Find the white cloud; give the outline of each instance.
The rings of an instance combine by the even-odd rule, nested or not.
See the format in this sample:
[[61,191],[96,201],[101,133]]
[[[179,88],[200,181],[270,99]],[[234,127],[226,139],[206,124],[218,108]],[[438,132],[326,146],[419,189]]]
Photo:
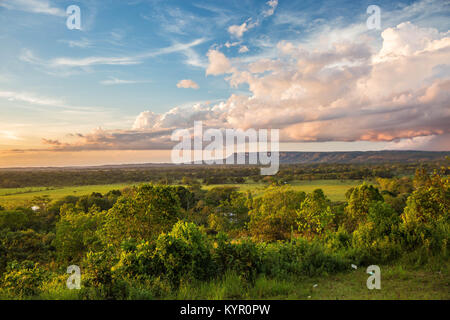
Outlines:
[[263,13],[264,17],[268,17],[273,15],[278,5],[278,0],[270,0],[266,3],[269,7],[269,9],[265,10]]
[[58,107],[65,106],[65,102],[61,100],[52,98],[44,97],[40,97],[33,94],[24,92],[4,91],[0,91],[0,98],[6,99],[10,101],[17,101],[40,105]]
[[76,47],[81,48],[87,48],[92,46],[92,42],[88,39],[86,38],[82,38],[79,40],[62,40],[60,41],[66,43],[72,48]]
[[130,84],[145,83],[150,81],[134,80],[128,80],[120,79],[113,77],[109,78],[111,79],[101,81],[100,83],[104,85],[115,85],[126,84]]
[[48,97],[43,96],[32,93],[27,92],[7,91],[0,91],[0,97],[9,101],[18,102],[24,102],[33,105],[64,109],[63,113],[64,112],[69,113],[87,113],[98,112],[103,108],[92,106],[80,106],[72,105],[63,100],[58,98]]
[[46,67],[55,68],[80,68],[99,65],[130,65],[141,64],[146,59],[157,56],[179,52],[185,52],[191,48],[196,46],[206,41],[204,38],[200,38],[187,43],[176,43],[170,46],[152,51],[145,52],[141,54],[127,56],[115,57],[94,56],[83,58],[73,58],[65,57],[55,58],[48,61],[45,61],[35,57],[31,51],[26,49],[23,53],[20,58],[24,61]]
[[238,38],[241,38],[245,32],[249,30],[247,23],[247,22],[242,23],[244,24],[238,25],[232,25],[228,27],[228,32],[232,35]]
[[240,47],[239,52],[240,53],[245,53],[249,51],[248,47],[244,45]]
[[193,80],[187,79],[183,79],[185,80],[182,80],[177,83],[177,87],[180,88],[186,88],[199,89],[199,85],[195,82]]
[[23,139],[17,136],[15,132],[7,130],[0,130],[0,137],[4,139],[16,141],[20,141],[23,140]]
[[235,42],[230,42],[228,41],[223,45],[228,48],[236,46],[240,44],[241,42],[239,41]]
[[[450,115],[450,74],[443,72],[450,58],[450,43],[447,32],[440,33],[432,29],[419,28],[410,23],[406,23],[382,32],[383,46],[378,52],[372,46],[372,42],[363,38],[357,41],[340,40],[320,50],[287,42],[279,42],[279,58],[273,59],[264,58],[246,65],[242,59],[236,58],[233,62],[234,67],[212,69],[215,74],[232,73],[226,78],[232,86],[248,85],[251,96],[232,95],[223,105],[223,116],[227,126],[245,128],[280,127],[283,141],[388,141],[435,135],[439,136],[449,131]],[[211,66],[222,65],[211,58]],[[223,54],[218,61],[229,61]],[[418,35],[411,40],[411,34]]]
[[222,105],[212,105],[208,103],[196,103],[190,106],[180,107],[176,107],[162,114],[157,114],[151,111],[144,111],[137,117],[132,129],[135,130],[162,129],[165,128],[190,128],[193,124],[194,121],[204,121],[213,126],[220,127],[226,125],[226,121],[224,117],[225,114]]
[[24,11],[28,12],[45,14],[62,17],[66,16],[65,10],[55,7],[50,4],[50,1],[42,0],[3,0],[0,3],[0,7],[4,7],[8,9]]
[[208,51],[207,55],[209,60],[209,64],[206,70],[206,75],[218,75],[231,72],[231,64],[227,57],[224,54],[217,50],[212,49]]

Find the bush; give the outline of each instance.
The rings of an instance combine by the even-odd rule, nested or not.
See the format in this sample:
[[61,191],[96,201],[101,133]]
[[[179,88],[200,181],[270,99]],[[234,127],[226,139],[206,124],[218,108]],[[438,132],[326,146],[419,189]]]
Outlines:
[[180,222],[175,225],[170,233],[166,234],[161,234],[156,241],[154,259],[157,259],[157,263],[162,267],[164,276],[168,278],[174,285],[178,285],[182,278],[188,278],[202,280],[207,279],[214,275],[214,270],[212,256],[212,246],[206,235],[199,227],[192,223]]
[[122,299],[127,296],[127,288],[126,283],[121,277],[117,277],[112,268],[117,262],[117,258],[115,254],[114,248],[110,245],[102,251],[88,253],[83,261],[82,272],[82,287],[80,292],[80,296],[87,299]]
[[6,271],[3,275],[1,283],[3,288],[7,291],[7,293],[13,297],[17,297],[21,299],[26,298],[31,298],[37,296],[41,291],[41,283],[46,279],[46,272],[38,266],[39,264],[29,261],[25,261],[21,263],[13,262],[9,264]]
[[251,282],[255,280],[257,275],[261,270],[261,260],[258,248],[257,248],[256,244],[248,240],[243,240],[236,243],[231,243],[229,239],[223,234],[219,234],[215,245],[214,258],[217,267],[220,274],[224,274],[228,271],[233,271],[239,275],[244,280]]

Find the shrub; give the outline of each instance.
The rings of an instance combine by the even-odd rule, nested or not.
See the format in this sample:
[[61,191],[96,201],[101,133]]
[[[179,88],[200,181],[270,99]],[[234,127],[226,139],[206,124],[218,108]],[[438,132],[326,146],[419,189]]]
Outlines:
[[121,277],[117,277],[113,272],[112,267],[117,263],[117,259],[114,248],[111,245],[106,247],[103,251],[93,252],[88,252],[82,264],[82,287],[80,293],[81,297],[89,299],[120,299],[126,297],[127,293],[127,289],[126,282]]
[[38,266],[39,264],[29,261],[25,261],[21,263],[18,263],[14,261],[8,265],[6,272],[4,274],[1,282],[2,286],[8,293],[14,297],[23,298],[29,298],[37,296],[41,291],[40,285],[46,279],[46,272]]
[[233,271],[239,275],[244,280],[251,282],[255,280],[257,275],[261,270],[261,260],[258,248],[252,241],[247,240],[243,240],[239,242],[232,243],[224,234],[219,234],[215,245],[214,258],[217,267],[220,274],[224,274],[228,271]]
[[206,235],[199,227],[192,223],[180,222],[175,225],[170,233],[166,234],[161,234],[156,241],[155,252],[154,257],[162,267],[164,276],[168,278],[174,285],[178,285],[181,279],[185,277],[194,279],[203,280],[210,278],[214,273],[212,254],[211,255],[212,248],[211,244]]

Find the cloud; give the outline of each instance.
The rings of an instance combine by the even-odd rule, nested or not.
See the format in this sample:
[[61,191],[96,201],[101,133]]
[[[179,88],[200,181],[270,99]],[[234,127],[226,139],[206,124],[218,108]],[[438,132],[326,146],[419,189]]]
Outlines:
[[209,64],[206,70],[206,75],[218,75],[231,72],[230,71],[231,65],[229,60],[228,59],[224,54],[217,50],[212,49],[208,51],[207,56],[209,60]]
[[177,83],[177,87],[180,88],[186,88],[199,89],[199,85],[195,82],[193,80],[187,79],[183,79],[185,80],[182,80]]
[[237,57],[230,61],[221,51],[211,49],[207,54],[209,62],[206,75],[225,75],[226,80],[233,88],[248,87],[250,95],[233,94],[227,99],[217,103],[198,103],[188,107],[176,107],[163,114],[145,111],[138,116],[131,130],[99,131],[85,135],[77,143],[56,145],[52,146],[55,150],[106,148],[138,148],[157,149],[171,146],[168,137],[173,130],[179,128],[191,128],[196,120],[203,120],[205,127],[245,129],[279,128],[281,142],[372,141],[386,142],[390,149],[407,149],[448,150],[450,114],[450,74],[444,70],[450,70],[450,41],[449,32],[440,32],[434,29],[419,27],[411,23],[402,23],[381,33],[383,41],[381,47],[377,47],[366,37],[355,39],[333,41],[331,45],[318,48],[300,43],[282,41],[276,46],[277,54],[275,58],[246,59]]
[[244,45],[245,46],[241,46],[239,50],[239,53],[245,53],[249,51],[248,47]]
[[143,111],[136,119],[132,129],[135,130],[142,130],[166,128],[188,128],[192,126],[194,121],[204,121],[211,126],[222,126],[226,125],[225,113],[222,105],[212,105],[208,103],[197,103],[193,105],[185,107],[176,107],[162,114],[158,114],[151,111]]
[[66,43],[72,48],[76,47],[81,48],[87,48],[92,46],[92,42],[88,39],[83,37],[79,40],[61,40],[61,42]]
[[40,105],[49,106],[60,107],[66,105],[64,101],[57,99],[45,97],[37,96],[34,94],[25,92],[5,91],[0,91],[0,98],[6,99],[10,101],[17,101]]
[[81,68],[99,65],[132,65],[141,64],[146,59],[158,56],[179,52],[183,52],[206,41],[204,38],[199,38],[187,43],[176,43],[167,47],[133,55],[117,57],[94,56],[83,58],[75,58],[65,57],[55,58],[48,61],[45,61],[34,56],[31,50],[25,49],[20,57],[22,61],[42,66],[48,68]]
[[241,38],[245,32],[249,30],[249,28],[246,21],[243,24],[239,25],[232,25],[228,27],[228,32],[232,35],[238,38]]
[[[165,129],[143,130],[138,131],[132,130],[106,130],[99,128],[88,134],[79,134],[77,141],[70,143],[62,142],[58,140],[45,139],[41,140],[44,145],[48,145],[50,151],[76,151],[99,150],[142,150],[157,149],[161,150],[170,148],[174,143],[169,140],[173,130]],[[42,150],[34,150],[37,151],[44,151]]]
[[7,130],[0,130],[0,137],[4,139],[16,141],[20,141],[24,139],[18,137],[14,132]]
[[110,78],[111,79],[101,81],[99,82],[103,85],[115,85],[126,84],[130,84],[145,83],[150,81],[134,80],[129,80],[119,79],[114,77]]
[[227,41],[224,45],[224,46],[228,48],[236,46],[240,44],[241,43],[240,41],[232,42]]
[[[304,46],[288,42],[279,42],[277,59],[261,59],[247,65],[238,60],[226,68],[232,74],[226,78],[232,87],[247,85],[251,93],[251,97],[232,95],[223,106],[227,126],[246,128],[281,128],[282,140],[290,142],[325,141],[391,141],[423,136],[442,135],[449,131],[450,115],[450,74],[435,71],[444,70],[450,57],[450,39],[447,32],[441,33],[434,29],[420,28],[410,23],[404,23],[382,32],[383,44],[379,52],[374,49],[369,41],[340,41],[321,51],[315,49],[309,50]],[[226,73],[224,68],[217,68],[216,74]],[[221,56],[219,61],[229,61],[225,56]]]
[[2,7],[13,10],[17,10],[35,13],[45,14],[62,17],[65,17],[66,15],[65,11],[62,9],[54,7],[50,4],[50,1],[40,0],[4,0],[0,3],[0,7]]
[[228,27],[227,31],[233,36],[237,38],[242,38],[244,34],[244,33],[257,26],[258,26],[263,19],[273,15],[278,5],[278,0],[270,0],[265,3],[267,4],[269,8],[265,10],[258,16],[254,22],[252,22],[252,18],[246,19],[248,20],[239,25],[232,25]]
[[268,9],[263,12],[263,16],[266,17],[272,16],[274,13],[278,5],[278,0],[270,0],[266,3],[269,7],[269,9]]
[[445,134],[441,135],[422,136],[405,139],[396,140],[388,143],[384,148],[386,150],[413,150],[446,151],[450,150],[450,134]]
[[28,103],[28,104],[42,106],[56,108],[62,108],[66,113],[70,112],[71,113],[99,112],[102,108],[93,106],[78,106],[72,105],[68,103],[62,99],[50,97],[47,97],[33,93],[28,92],[6,91],[0,91],[0,97],[9,101],[16,101]]

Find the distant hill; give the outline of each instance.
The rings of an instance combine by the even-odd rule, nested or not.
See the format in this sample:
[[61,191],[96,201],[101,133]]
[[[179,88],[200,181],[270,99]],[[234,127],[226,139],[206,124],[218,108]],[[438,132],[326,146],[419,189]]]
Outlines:
[[[350,163],[350,164],[365,163],[408,162],[408,163],[444,160],[446,156],[450,156],[450,151],[437,152],[427,151],[367,151],[363,152],[355,151],[349,152],[280,152],[280,164],[303,164],[326,163]],[[246,163],[248,163],[248,154],[246,154]],[[235,160],[236,158],[236,154],[234,154]]]
[[[435,152],[431,151],[367,151],[365,152],[354,151],[350,152],[280,152],[280,164],[304,164],[327,163],[350,164],[365,163],[369,164],[386,163],[390,162],[395,163],[411,163],[444,160],[446,156],[450,157],[450,151]],[[59,171],[66,170],[70,171],[77,170],[84,170],[88,169],[97,170],[130,169],[163,168],[174,166],[179,167],[171,163],[150,163],[134,164],[130,164],[101,165],[99,166],[77,166],[55,167],[28,167],[0,168],[0,171]],[[186,164],[183,166],[198,166],[191,164]],[[248,152],[246,155],[246,163],[248,163]],[[236,160],[236,154],[234,156]]]

